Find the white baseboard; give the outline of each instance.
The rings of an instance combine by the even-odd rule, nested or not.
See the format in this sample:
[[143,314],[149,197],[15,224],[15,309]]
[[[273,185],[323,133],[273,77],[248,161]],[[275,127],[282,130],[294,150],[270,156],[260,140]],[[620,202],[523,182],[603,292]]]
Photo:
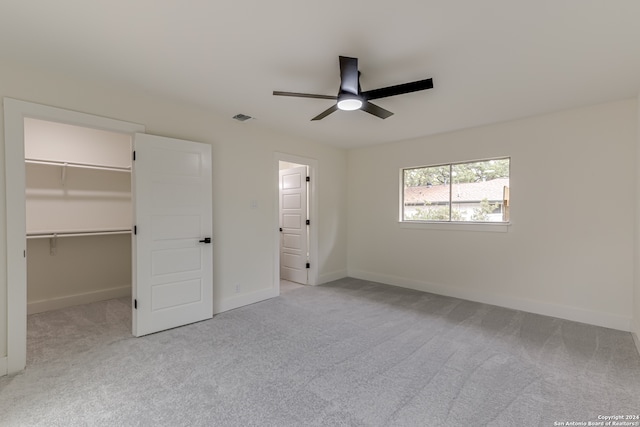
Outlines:
[[279,288],[269,288],[263,290],[242,294],[224,299],[220,301],[214,301],[213,308],[214,315],[220,313],[247,305],[255,303],[279,296]]
[[349,269],[349,277],[378,282],[401,287],[483,303],[543,315],[630,332],[632,324],[632,319],[607,313],[593,311],[580,308],[502,295],[493,294],[452,286],[437,284],[400,277]]
[[347,277],[347,271],[345,270],[340,270],[338,271],[326,273],[319,275],[318,280],[318,285],[330,282]]
[[633,332],[631,333],[639,355],[640,355],[640,339],[637,334],[638,333]]
[[639,355],[640,355],[640,313],[635,313],[633,326],[634,326],[631,333]]
[[53,298],[44,300],[33,301],[27,303],[27,314],[32,314],[59,309],[72,306],[91,303],[111,299],[125,297],[131,295],[131,285],[126,285],[102,290]]
[[0,357],[0,376],[4,376],[8,374],[8,360],[6,356],[2,357]]

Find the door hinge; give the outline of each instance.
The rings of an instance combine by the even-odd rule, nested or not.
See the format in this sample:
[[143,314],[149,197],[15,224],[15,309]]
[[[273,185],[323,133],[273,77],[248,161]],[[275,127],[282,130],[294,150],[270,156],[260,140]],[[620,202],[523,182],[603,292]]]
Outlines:
[[306,182],[310,182],[310,176],[307,176],[306,178]]
[[134,235],[137,235],[137,226],[134,225],[133,229]]
[[26,258],[26,250],[24,250],[23,253],[23,257]]
[[137,309],[137,299],[134,299],[134,309]]
[[308,218],[306,221],[306,225],[310,225],[310,221]]
[[134,162],[136,159],[136,151],[133,151],[133,153],[132,158]]
[[307,269],[310,268],[310,263],[306,263],[306,267]]

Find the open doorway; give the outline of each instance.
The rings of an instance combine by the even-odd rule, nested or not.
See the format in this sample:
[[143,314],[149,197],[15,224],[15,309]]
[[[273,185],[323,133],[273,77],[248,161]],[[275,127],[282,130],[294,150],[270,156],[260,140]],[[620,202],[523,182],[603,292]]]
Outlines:
[[131,254],[131,134],[24,117],[25,187],[27,267],[27,364],[53,360],[59,355],[83,348],[88,341],[95,343],[114,333],[119,337],[131,336],[131,311],[130,307],[132,259]]
[[28,315],[96,301],[131,296],[131,136],[126,134],[30,118],[24,118],[26,230],[27,250],[27,301]]
[[[69,227],[70,234],[89,232],[108,235],[76,236],[66,235],[64,239],[96,239],[128,237],[132,243],[130,266],[131,287],[118,285],[107,292],[132,292],[131,325],[133,335],[139,336],[211,318],[213,298],[211,232],[212,228],[211,145],[144,134],[145,126],[12,99],[4,97],[6,225],[7,259],[7,358],[0,358],[0,375],[16,373],[26,366],[27,316],[27,236],[25,141],[25,119],[36,118],[41,121],[125,134],[132,137],[133,149],[126,157],[134,161],[129,172],[110,165],[83,172],[117,175],[126,181],[126,173],[131,175],[131,196],[124,197],[123,211],[133,211],[133,218],[129,217],[128,229],[114,223],[92,224],[86,231]],[[82,190],[75,195],[85,194],[91,182],[104,186],[107,179],[71,177],[70,164],[42,165],[43,159],[36,159],[35,165],[46,169],[41,181],[45,183],[75,179]],[[57,243],[48,224],[43,233],[32,232],[34,239],[45,241],[45,260],[53,252],[61,250],[62,240]],[[106,211],[95,216],[112,221],[112,216],[106,207],[99,203],[93,206]],[[170,250],[180,251],[181,257],[167,255]],[[0,331],[0,355],[3,351],[3,331]],[[154,274],[170,279],[154,281]],[[37,221],[48,221],[50,216],[44,214]],[[164,246],[160,249],[152,244],[161,240]],[[37,305],[51,307],[51,301],[45,301]],[[77,294],[66,302],[78,303]],[[98,292],[101,300],[106,292]],[[163,211],[157,215],[156,208]],[[133,224],[133,237],[130,229]]]
[[309,204],[308,199],[308,186],[309,182],[308,165],[279,161],[279,211],[280,251],[280,279],[288,282],[292,282],[302,285],[308,285],[308,270],[310,266],[308,245],[310,220],[308,213]]
[[144,126],[138,124],[100,117],[87,114],[8,98],[4,98],[5,152],[5,174],[6,210],[7,274],[7,332],[6,365],[0,367],[0,375],[16,373],[24,369],[26,362],[27,320],[27,277],[26,200],[26,172],[24,139],[25,135],[25,118],[37,118],[45,121],[68,124],[132,135],[145,130]]
[[278,180],[278,188],[276,208],[277,212],[277,251],[276,264],[273,268],[276,272],[276,283],[280,288],[280,292],[303,285],[315,285],[317,281],[317,205],[315,195],[315,177],[317,170],[317,164],[315,160],[280,153],[276,153],[276,165]]

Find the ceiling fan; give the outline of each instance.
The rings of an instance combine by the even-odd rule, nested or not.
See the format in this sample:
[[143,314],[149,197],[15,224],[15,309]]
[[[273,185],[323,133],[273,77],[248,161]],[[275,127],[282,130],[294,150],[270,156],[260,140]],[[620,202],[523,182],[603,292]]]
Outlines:
[[272,95],[337,100],[335,104],[315,117],[310,120],[320,120],[339,109],[348,111],[361,109],[366,112],[383,119],[390,117],[393,113],[370,102],[372,100],[433,88],[433,82],[431,78],[362,92],[359,80],[360,74],[358,67],[358,59],[349,57],[339,56],[341,82],[339,92],[337,96],[278,91],[274,91]]

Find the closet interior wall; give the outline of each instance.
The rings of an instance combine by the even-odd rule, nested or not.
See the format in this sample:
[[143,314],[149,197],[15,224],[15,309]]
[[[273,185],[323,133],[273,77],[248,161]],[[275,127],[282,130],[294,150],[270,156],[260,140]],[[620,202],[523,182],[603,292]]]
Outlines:
[[28,314],[130,295],[131,291],[131,230],[132,214],[131,191],[131,135],[25,118],[26,213],[27,243],[27,300]]

